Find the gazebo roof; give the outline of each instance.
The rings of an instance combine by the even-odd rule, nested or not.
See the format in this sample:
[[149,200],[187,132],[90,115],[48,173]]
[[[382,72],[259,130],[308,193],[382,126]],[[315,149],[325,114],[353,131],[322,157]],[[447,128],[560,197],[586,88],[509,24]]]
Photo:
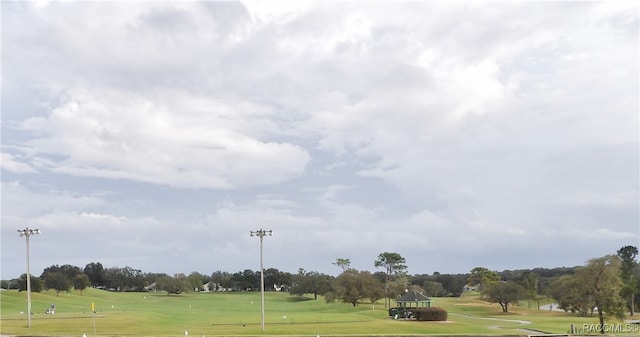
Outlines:
[[407,292],[398,298],[396,300],[397,303],[408,302],[431,302],[431,299],[418,291],[413,290]]

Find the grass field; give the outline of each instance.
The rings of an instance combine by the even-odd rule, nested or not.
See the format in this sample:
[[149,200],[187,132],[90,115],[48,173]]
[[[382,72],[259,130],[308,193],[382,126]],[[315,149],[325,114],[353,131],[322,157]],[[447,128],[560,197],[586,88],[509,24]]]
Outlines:
[[[383,304],[362,304],[356,307],[340,303],[327,304],[323,299],[316,300],[294,297],[284,293],[267,292],[265,310],[266,331],[260,331],[260,292],[210,293],[189,293],[177,295],[146,293],[117,293],[87,288],[82,295],[78,292],[62,293],[58,296],[52,291],[32,294],[32,327],[28,330],[26,313],[26,292],[0,291],[0,333],[4,335],[31,336],[94,336],[94,323],[97,336],[185,336],[185,329],[192,336],[279,335],[311,336],[340,335],[377,335],[400,336],[435,334],[450,335],[526,335],[538,331],[548,333],[567,333],[571,324],[578,326],[597,323],[597,317],[579,318],[570,314],[515,307],[507,314],[501,313],[497,304],[489,304],[472,295],[458,298],[435,298],[433,304],[447,309],[449,313],[449,322],[421,322],[389,319]],[[56,306],[55,315],[48,315],[43,312],[54,302]],[[95,320],[91,308],[92,301],[96,309]]]

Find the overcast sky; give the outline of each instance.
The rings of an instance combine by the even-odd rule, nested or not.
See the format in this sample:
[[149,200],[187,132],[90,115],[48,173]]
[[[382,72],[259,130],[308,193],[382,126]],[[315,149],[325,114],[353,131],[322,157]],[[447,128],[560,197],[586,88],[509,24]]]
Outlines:
[[147,272],[176,273],[259,270],[259,239],[249,236],[250,230],[273,229],[273,236],[264,239],[264,267],[295,273],[300,268],[336,275],[341,271],[331,263],[347,257],[355,269],[375,271],[374,262],[381,251],[397,252],[406,258],[409,274],[464,273],[479,265],[494,270],[583,265],[587,259],[614,253],[624,245],[640,245],[639,192],[639,2],[444,2],[243,2],[39,2],[2,2],[2,237],[1,278],[15,278],[26,271],[25,241],[15,230],[36,227],[43,233],[31,237],[31,272],[37,276],[49,265],[101,263],[106,267],[132,267]]

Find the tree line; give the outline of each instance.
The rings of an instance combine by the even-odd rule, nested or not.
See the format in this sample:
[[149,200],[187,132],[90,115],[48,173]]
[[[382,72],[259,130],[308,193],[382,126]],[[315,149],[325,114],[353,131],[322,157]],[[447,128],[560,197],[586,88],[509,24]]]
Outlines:
[[[328,301],[341,301],[355,306],[365,301],[373,303],[385,298],[385,307],[389,307],[391,300],[410,290],[416,290],[433,297],[460,296],[463,291],[478,291],[482,299],[499,304],[504,312],[508,312],[510,305],[522,302],[535,303],[539,306],[542,299],[553,299],[559,308],[582,316],[598,314],[600,319],[604,320],[604,313],[620,317],[626,312],[635,313],[640,302],[640,268],[637,261],[638,247],[624,246],[614,254],[588,260],[585,266],[553,268],[540,268],[497,272],[484,267],[477,267],[465,274],[445,274],[437,273],[408,275],[405,259],[396,252],[381,252],[373,263],[374,267],[382,269],[375,272],[359,271],[351,268],[349,258],[339,258],[332,264],[342,270],[337,277],[301,268],[294,274],[273,268],[264,269],[265,291],[284,291],[297,296],[311,295],[316,299],[321,295]],[[106,268],[99,262],[91,262],[83,268],[66,264],[47,267],[39,277],[31,277],[31,290],[37,292],[48,289],[60,292],[75,289],[81,292],[88,287],[103,289],[111,291],[162,291],[173,294],[189,291],[248,291],[260,289],[260,272],[247,269],[233,273],[218,270],[209,275],[196,272],[185,274],[146,273],[131,267],[116,267]],[[1,288],[26,290],[26,273],[19,278],[11,280],[2,280]]]
[[487,301],[500,304],[503,312],[508,312],[509,305],[523,301],[537,301],[539,310],[540,300],[544,298],[553,299],[559,309],[581,316],[592,316],[597,314],[602,335],[605,331],[605,314],[612,318],[622,319],[628,311],[632,317],[638,308],[637,304],[640,299],[640,267],[637,260],[638,248],[634,246],[624,246],[615,253],[601,257],[589,259],[585,265],[568,269],[566,273],[544,278],[538,273],[529,271],[518,273],[505,273],[501,275],[486,268],[479,267],[472,269],[467,283],[475,285],[480,292],[481,298],[485,297]]

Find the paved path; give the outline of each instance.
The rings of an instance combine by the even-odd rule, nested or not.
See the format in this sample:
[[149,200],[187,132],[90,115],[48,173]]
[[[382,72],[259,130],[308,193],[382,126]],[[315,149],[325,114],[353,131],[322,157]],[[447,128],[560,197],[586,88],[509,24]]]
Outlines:
[[[513,323],[517,323],[523,325],[527,325],[532,323],[532,322],[524,320],[505,319],[497,318],[492,318],[478,317],[469,315],[453,313],[449,313],[449,315],[459,316],[468,318],[477,319],[487,320],[498,321]],[[520,328],[522,329],[518,329],[523,333],[528,334],[538,334],[542,333],[540,331],[532,330],[524,328]],[[494,329],[498,329],[501,327],[499,326],[491,326],[489,328]]]

